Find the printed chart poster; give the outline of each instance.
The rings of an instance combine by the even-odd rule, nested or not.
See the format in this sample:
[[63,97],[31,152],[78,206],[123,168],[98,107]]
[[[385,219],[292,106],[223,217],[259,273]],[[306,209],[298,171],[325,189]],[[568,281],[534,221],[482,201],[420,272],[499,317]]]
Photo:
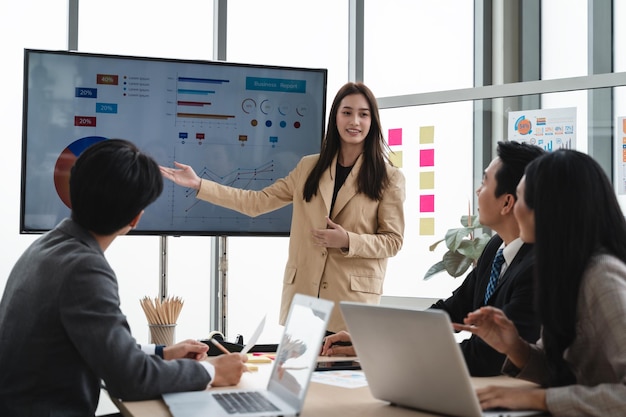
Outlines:
[[551,151],[564,148],[567,149],[576,149],[576,107],[571,108],[543,109],[510,112],[508,118],[508,138],[513,141],[530,143],[541,147],[547,151]]
[[618,194],[622,195],[626,195],[626,117],[619,117],[616,122],[615,149],[615,154],[618,159],[617,167],[618,173]]

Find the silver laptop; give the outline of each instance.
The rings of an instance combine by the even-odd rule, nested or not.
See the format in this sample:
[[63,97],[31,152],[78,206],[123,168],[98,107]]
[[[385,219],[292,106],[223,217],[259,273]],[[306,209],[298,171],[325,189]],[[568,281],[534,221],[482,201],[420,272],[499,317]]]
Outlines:
[[438,310],[428,310],[424,311],[368,304],[341,302],[340,306],[372,395],[376,398],[400,406],[441,414],[463,417],[497,416],[501,417],[542,415],[540,411],[482,411],[460,348],[455,340],[450,319],[445,312]]
[[[245,390],[236,388],[164,394],[163,398],[173,417],[266,416],[295,416],[300,413],[317,360],[327,325],[334,303],[327,300],[296,294],[292,302],[282,338],[279,344],[268,384],[265,389],[255,390]],[[246,404],[245,408],[240,410],[232,409],[242,405]],[[259,404],[254,405],[249,402],[258,400]]]

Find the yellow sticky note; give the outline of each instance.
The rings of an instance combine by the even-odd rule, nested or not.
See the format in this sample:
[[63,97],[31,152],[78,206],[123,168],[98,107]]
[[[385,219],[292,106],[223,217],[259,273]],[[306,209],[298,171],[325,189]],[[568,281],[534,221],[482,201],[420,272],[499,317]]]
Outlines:
[[435,223],[434,218],[421,218],[420,221],[420,235],[426,236],[430,236],[434,235]]
[[254,365],[251,365],[247,364],[246,366],[247,370],[251,372],[255,372],[259,370],[258,366]]
[[435,181],[435,175],[434,171],[428,171],[424,172],[420,172],[420,189],[434,189]]
[[429,144],[434,143],[434,126],[423,126],[421,127],[420,128],[420,143],[423,144]]
[[389,153],[389,157],[390,161],[393,165],[394,166],[398,168],[402,168],[402,161],[403,163],[402,156],[402,151],[393,151]]
[[247,363],[271,363],[272,361],[270,358],[264,355],[258,355],[248,354],[248,359]]

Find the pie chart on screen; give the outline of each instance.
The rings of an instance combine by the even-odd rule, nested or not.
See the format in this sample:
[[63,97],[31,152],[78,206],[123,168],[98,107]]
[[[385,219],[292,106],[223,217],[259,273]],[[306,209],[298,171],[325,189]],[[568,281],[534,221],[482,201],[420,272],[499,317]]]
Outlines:
[[79,155],[88,147],[93,144],[107,139],[105,137],[95,136],[89,136],[77,140],[73,142],[64,149],[59,156],[56,162],[54,172],[54,182],[57,193],[60,198],[67,207],[71,208],[69,188],[69,181],[71,169]]

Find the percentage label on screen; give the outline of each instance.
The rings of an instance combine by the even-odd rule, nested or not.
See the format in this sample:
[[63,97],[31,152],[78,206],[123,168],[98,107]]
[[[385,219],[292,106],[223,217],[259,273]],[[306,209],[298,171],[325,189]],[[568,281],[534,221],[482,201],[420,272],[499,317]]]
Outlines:
[[80,98],[97,98],[97,89],[93,88],[90,88],[79,87],[75,88],[75,97]]
[[75,126],[84,127],[95,127],[96,125],[96,117],[86,116],[75,116],[74,120],[74,124]]
[[96,112],[99,113],[106,113],[113,114],[117,113],[117,104],[113,103],[97,103],[96,106]]
[[108,74],[97,74],[97,84],[114,85],[118,85],[118,79],[119,79],[118,75]]

